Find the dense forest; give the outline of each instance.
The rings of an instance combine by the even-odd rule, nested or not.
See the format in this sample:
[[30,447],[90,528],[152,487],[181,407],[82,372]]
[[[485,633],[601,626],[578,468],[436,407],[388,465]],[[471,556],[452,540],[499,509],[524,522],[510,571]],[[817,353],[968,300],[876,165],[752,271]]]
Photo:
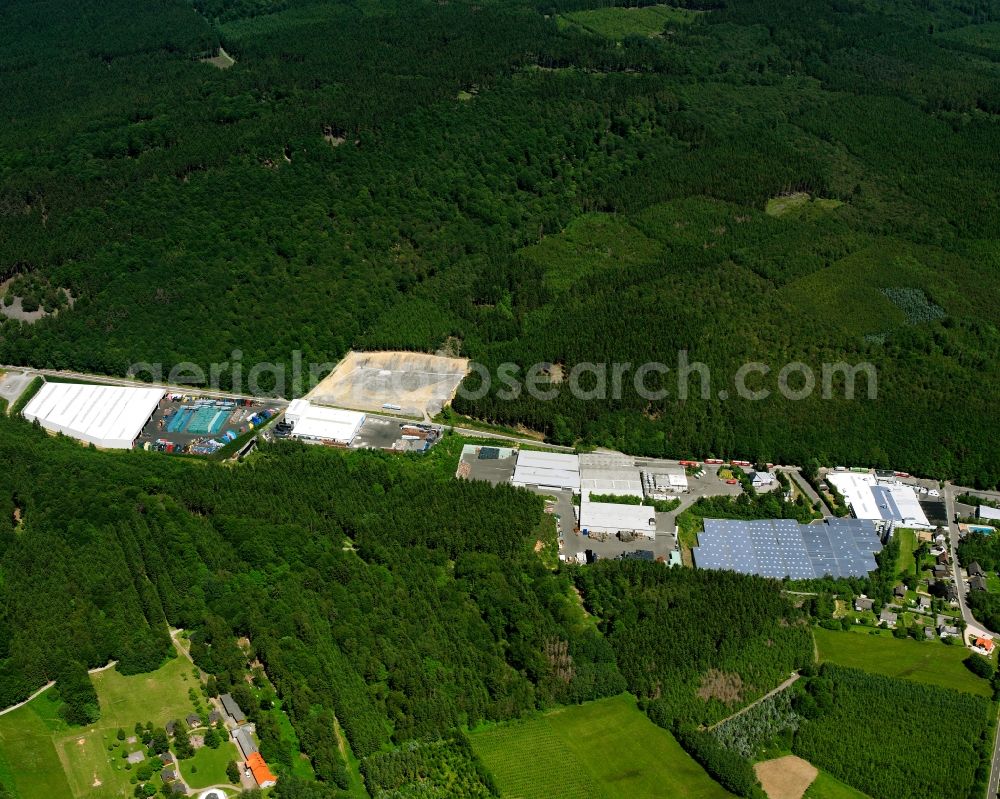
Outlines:
[[[561,384],[556,399],[458,398],[456,410],[489,420],[538,428],[551,437],[654,455],[736,455],[757,460],[885,465],[985,486],[1000,483],[998,406],[989,399],[1000,384],[996,229],[999,221],[994,155],[1000,147],[997,6],[986,0],[859,2],[855,0],[734,0],[682,3],[699,13],[671,16],[662,30],[624,35],[571,21],[563,13],[606,4],[598,0],[504,0],[498,3],[305,0],[11,1],[0,7],[0,279],[17,278],[5,291],[53,314],[32,324],[0,316],[0,361],[121,373],[134,363],[226,362],[238,348],[246,362],[333,361],[349,347],[434,350],[447,340],[493,370],[501,364],[677,363],[678,350],[712,369],[711,399],[680,400],[673,372],[663,399],[643,399],[626,382],[624,396],[580,402]],[[858,399],[786,399],[775,391],[779,368],[799,360],[819,374],[823,363],[872,363],[877,369],[876,399],[859,378]],[[746,361],[769,364],[768,400],[719,399]],[[207,61],[221,46],[236,62],[227,70]]]
[[[333,734],[336,715],[356,756],[363,759],[410,740],[437,740],[461,726],[515,717],[528,710],[619,693],[626,688],[611,647],[585,618],[567,576],[549,572],[532,550],[542,501],[526,491],[450,479],[436,470],[434,458],[396,458],[368,451],[349,455],[286,443],[237,468],[136,454],[99,454],[0,415],[0,707],[12,704],[52,678],[58,679],[71,723],[91,722],[99,711],[85,670],[115,660],[125,674],[153,670],[172,651],[167,625],[191,630],[191,655],[214,679],[217,690],[239,692],[250,661],[261,661],[321,781],[345,787],[346,767]],[[396,767],[382,759],[370,771],[389,776]],[[250,638],[250,654],[235,645],[238,635]]]
[[780,582],[728,572],[685,569],[664,569],[654,563],[601,561],[577,572],[576,580],[588,609],[600,619],[600,625],[616,654],[630,691],[643,700],[650,718],[662,726],[671,728],[717,721],[776,687],[794,670],[806,666],[813,658],[812,632],[804,615],[782,594]]
[[[798,704],[805,716],[795,736],[793,751],[875,799],[946,799],[950,797],[981,797],[985,790],[992,745],[989,704],[984,698],[826,664],[809,686],[811,702]],[[938,742],[947,742],[947,747],[938,746]]]

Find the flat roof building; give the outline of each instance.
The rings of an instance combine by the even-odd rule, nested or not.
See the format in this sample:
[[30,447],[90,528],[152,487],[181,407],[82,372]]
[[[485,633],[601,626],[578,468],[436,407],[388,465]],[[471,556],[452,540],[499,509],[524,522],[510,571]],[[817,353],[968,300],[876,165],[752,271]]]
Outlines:
[[581,504],[580,519],[580,528],[591,533],[606,533],[614,535],[621,532],[634,532],[649,538],[655,538],[656,532],[655,510],[649,506],[620,504],[616,503],[592,502],[583,497]]
[[63,434],[103,449],[130,449],[155,411],[166,391],[157,388],[110,386],[46,382],[23,410],[22,415],[30,422],[36,421],[48,431]]
[[887,483],[880,483],[874,475],[869,473],[833,472],[827,475],[827,480],[837,488],[850,506],[854,517],[858,519],[881,520],[888,521],[895,525],[919,529],[929,529],[933,527],[928,520],[912,487],[897,482]]
[[1000,520],[1000,510],[987,505],[979,504],[977,512],[977,518],[987,520]]
[[294,426],[291,433],[293,437],[318,441],[330,441],[347,445],[356,437],[366,419],[366,414],[356,411],[344,410],[316,405],[305,399],[296,399],[291,402],[285,412],[285,420]]
[[579,456],[572,454],[523,450],[518,451],[512,482],[515,486],[528,487],[551,488],[559,490],[570,490],[578,494],[581,489]]

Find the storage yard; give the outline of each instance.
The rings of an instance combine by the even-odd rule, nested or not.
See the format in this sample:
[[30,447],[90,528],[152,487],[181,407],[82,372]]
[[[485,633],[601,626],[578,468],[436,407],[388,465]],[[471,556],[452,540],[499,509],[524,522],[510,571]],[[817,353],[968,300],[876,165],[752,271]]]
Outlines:
[[178,454],[209,455],[214,454],[241,436],[266,424],[279,412],[277,408],[255,401],[243,399],[226,399],[203,397],[193,394],[168,393],[163,395],[153,414],[139,435],[136,446],[146,450]]
[[355,352],[351,351],[336,368],[305,397],[318,404],[371,411],[387,411],[420,418],[434,417],[452,399],[468,371],[468,360],[411,352]]

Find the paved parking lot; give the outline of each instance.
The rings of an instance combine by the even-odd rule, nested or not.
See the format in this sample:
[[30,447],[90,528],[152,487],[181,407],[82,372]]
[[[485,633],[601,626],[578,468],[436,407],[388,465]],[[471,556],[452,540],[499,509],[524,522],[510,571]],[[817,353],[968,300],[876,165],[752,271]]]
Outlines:
[[6,400],[8,404],[8,409],[13,405],[23,392],[29,386],[33,379],[34,375],[24,372],[17,372],[11,371],[0,375],[0,399]]

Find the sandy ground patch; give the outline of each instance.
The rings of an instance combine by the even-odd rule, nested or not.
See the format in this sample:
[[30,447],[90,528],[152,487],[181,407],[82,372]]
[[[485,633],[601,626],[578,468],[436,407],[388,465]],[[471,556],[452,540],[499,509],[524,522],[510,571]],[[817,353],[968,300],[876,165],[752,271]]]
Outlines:
[[807,761],[793,755],[789,755],[780,758],[755,764],[755,771],[769,799],[801,799],[818,774],[818,770]]
[[453,398],[468,369],[468,360],[413,352],[355,352],[351,351],[337,368],[307,395],[307,399],[316,403],[348,408],[377,411],[384,410],[420,417],[434,416]]

